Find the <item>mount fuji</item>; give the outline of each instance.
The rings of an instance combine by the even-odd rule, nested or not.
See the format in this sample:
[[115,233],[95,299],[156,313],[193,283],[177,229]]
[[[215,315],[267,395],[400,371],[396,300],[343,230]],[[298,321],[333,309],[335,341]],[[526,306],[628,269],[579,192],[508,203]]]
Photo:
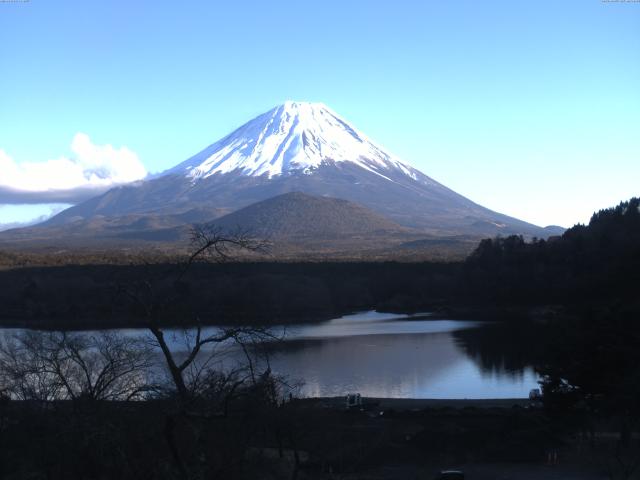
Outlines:
[[187,218],[194,222],[212,220],[260,201],[291,192],[300,192],[308,195],[343,199],[363,206],[405,228],[433,236],[463,235],[476,237],[513,234],[543,237],[555,233],[523,221],[484,208],[434,180],[382,148],[324,104],[288,101],[250,121],[180,164],[147,180],[115,188],[64,211],[41,226],[61,226],[117,217],[120,225],[128,217],[140,223],[140,217]]

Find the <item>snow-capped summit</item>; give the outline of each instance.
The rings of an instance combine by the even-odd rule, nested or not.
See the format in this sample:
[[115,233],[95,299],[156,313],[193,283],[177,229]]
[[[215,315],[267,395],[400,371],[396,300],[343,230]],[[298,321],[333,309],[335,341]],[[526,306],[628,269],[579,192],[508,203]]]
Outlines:
[[417,179],[417,171],[406,163],[386,152],[325,105],[321,103],[288,101],[255,118],[194,156],[170,170],[171,173],[184,173],[195,181],[219,173],[238,172],[248,176],[276,176],[298,171],[309,174],[324,163],[352,162],[365,169],[386,178],[385,173],[391,170],[399,170],[413,179]]

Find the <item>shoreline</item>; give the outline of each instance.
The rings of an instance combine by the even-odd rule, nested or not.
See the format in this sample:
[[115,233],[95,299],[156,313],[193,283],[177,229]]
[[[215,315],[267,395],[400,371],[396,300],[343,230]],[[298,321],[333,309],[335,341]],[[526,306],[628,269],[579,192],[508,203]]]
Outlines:
[[[508,398],[486,399],[435,399],[372,397],[362,397],[364,407],[375,406],[382,410],[421,410],[429,408],[451,408],[455,409],[474,408],[488,409],[493,408],[502,408],[525,407],[530,406],[531,402],[528,398]],[[329,408],[345,408],[345,397],[306,397],[298,400],[304,402],[313,403],[320,407]]]

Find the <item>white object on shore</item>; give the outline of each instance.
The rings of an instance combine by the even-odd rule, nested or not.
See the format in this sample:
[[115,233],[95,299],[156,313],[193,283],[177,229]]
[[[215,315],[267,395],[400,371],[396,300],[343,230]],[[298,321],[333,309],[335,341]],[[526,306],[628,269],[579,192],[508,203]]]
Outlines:
[[356,408],[361,408],[362,406],[362,398],[360,393],[351,393],[346,395],[345,399],[346,403],[346,407],[347,409]]
[[542,395],[540,389],[536,388],[535,389],[531,389],[529,393],[529,400],[534,401],[538,401],[542,399]]

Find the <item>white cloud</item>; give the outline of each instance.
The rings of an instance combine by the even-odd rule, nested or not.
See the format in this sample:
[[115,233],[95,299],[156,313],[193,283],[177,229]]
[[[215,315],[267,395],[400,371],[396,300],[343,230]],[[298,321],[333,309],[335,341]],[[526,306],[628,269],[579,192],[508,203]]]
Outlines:
[[[71,194],[75,190],[80,190],[86,195],[87,190],[103,190],[109,187],[142,179],[147,175],[147,171],[136,154],[124,146],[116,148],[111,145],[94,145],[87,134],[77,133],[72,140],[71,149],[74,155],[70,158],[62,157],[42,162],[17,162],[4,151],[0,149],[0,189],[13,192],[20,198],[20,193],[41,193],[67,192]],[[3,197],[4,202],[11,203]]]

